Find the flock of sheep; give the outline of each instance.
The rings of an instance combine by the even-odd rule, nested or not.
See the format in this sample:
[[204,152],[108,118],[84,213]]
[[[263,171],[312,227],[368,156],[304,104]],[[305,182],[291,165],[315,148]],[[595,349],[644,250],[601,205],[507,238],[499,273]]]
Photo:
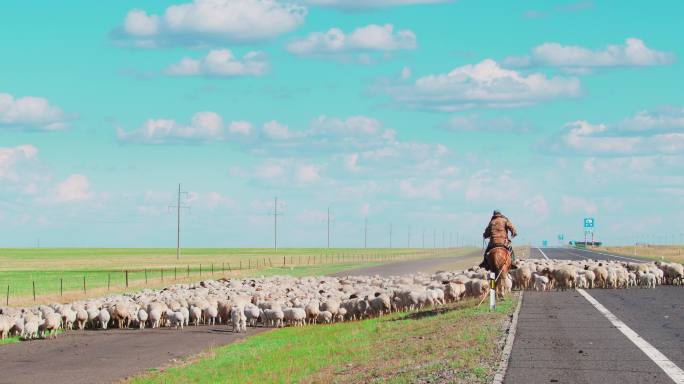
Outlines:
[[[189,325],[210,324],[224,324],[232,326],[233,332],[244,332],[248,326],[277,327],[358,320],[398,311],[409,311],[470,298],[484,299],[489,289],[487,271],[475,267],[465,271],[440,272],[433,274],[416,273],[411,275],[387,277],[373,276],[321,277],[308,277],[298,278],[283,276],[237,280],[210,280],[192,284],[178,284],[159,290],[144,290],[140,292],[64,304],[53,304],[22,308],[0,307],[0,338],[18,335],[23,339],[52,338],[58,330],[124,328],[146,328],[173,327],[179,329]],[[684,270],[680,263],[626,263],[607,261],[524,260],[505,277],[506,289],[532,289],[540,291],[555,289],[592,288],[626,288],[636,286],[653,288],[658,284],[683,284]]]

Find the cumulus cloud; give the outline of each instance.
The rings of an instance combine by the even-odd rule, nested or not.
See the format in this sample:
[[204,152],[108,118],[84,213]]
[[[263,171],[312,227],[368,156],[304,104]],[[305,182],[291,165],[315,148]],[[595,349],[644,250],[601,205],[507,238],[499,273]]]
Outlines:
[[292,40],[286,45],[286,49],[294,55],[339,58],[350,52],[366,52],[379,51],[384,52],[415,49],[417,45],[415,33],[409,30],[394,30],[394,26],[390,24],[380,25],[372,24],[367,26],[358,28],[348,34],[337,28],[332,28],[325,32],[312,32],[306,37]]
[[244,121],[233,121],[229,126],[229,132],[233,133],[234,134],[238,134],[243,136],[247,136],[251,135],[253,128],[252,124],[250,122]]
[[267,62],[265,53],[256,51],[249,52],[240,59],[234,56],[230,50],[226,49],[219,49],[215,50],[211,50],[204,58],[196,59],[186,57],[177,63],[172,65],[166,69],[165,73],[170,76],[197,76],[199,75],[213,77],[259,76],[265,74],[269,69],[269,63]]
[[414,108],[449,112],[478,107],[487,108],[505,108],[530,105],[543,101],[561,98],[577,97],[580,93],[580,84],[578,79],[565,77],[549,77],[541,73],[533,73],[526,75],[519,72],[501,67],[497,62],[488,59],[476,64],[471,64],[456,68],[445,74],[430,75],[418,78],[413,84],[390,87],[385,90],[399,103]]
[[299,5],[272,0],[193,0],[195,1],[169,6],[161,15],[149,14],[143,10],[135,9],[128,12],[121,26],[114,31],[114,38],[120,42],[140,47],[156,47],[168,45],[203,45],[215,43],[237,43],[267,40],[294,29],[303,23],[307,12],[306,8]]
[[21,145],[14,147],[0,147],[0,180],[14,181],[18,181],[20,176],[19,167],[26,163],[33,161],[36,157],[38,153],[38,149],[31,145]]
[[171,144],[215,141],[224,139],[224,126],[222,118],[217,114],[213,112],[198,112],[192,118],[190,124],[185,125],[169,119],[148,119],[142,127],[132,131],[125,131],[121,128],[117,128],[117,139],[121,142],[126,142],[144,144]]
[[598,156],[612,156],[621,157],[625,156],[659,154],[666,155],[675,155],[684,153],[684,109],[668,108],[661,111],[641,111],[634,116],[616,124],[591,123],[584,120],[579,120],[567,123],[560,132],[547,140],[542,144],[555,153],[566,154],[584,154]]
[[648,47],[642,40],[635,38],[627,38],[624,45],[609,45],[602,49],[594,50],[579,46],[564,45],[554,42],[545,43],[535,47],[529,56],[507,57],[504,62],[511,66],[541,66],[558,67],[571,72],[582,73],[594,68],[631,67],[669,65],[676,61],[673,53],[659,51]]
[[312,5],[336,8],[346,10],[357,10],[389,7],[396,6],[414,5],[421,4],[429,4],[450,2],[454,0],[305,0],[306,3]]
[[67,117],[61,109],[53,105],[45,98],[29,96],[16,98],[10,94],[4,93],[0,93],[0,128],[7,127],[34,130],[61,130],[68,127],[67,121]]
[[94,195],[90,187],[90,181],[86,176],[79,174],[72,174],[65,180],[57,185],[56,194],[56,200],[60,202],[80,202],[90,200],[94,197]]

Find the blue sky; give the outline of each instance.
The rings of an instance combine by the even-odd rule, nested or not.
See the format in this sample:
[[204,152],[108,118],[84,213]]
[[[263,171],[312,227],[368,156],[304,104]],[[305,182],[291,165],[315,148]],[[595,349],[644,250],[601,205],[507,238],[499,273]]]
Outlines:
[[598,239],[614,243],[680,241],[684,228],[684,89],[682,82],[681,2],[665,1],[634,7],[615,1],[598,2],[385,0],[187,0],[168,1],[65,2],[7,1],[0,17],[0,246],[73,246],[174,246],[175,214],[169,210],[179,181],[188,195],[184,195],[183,242],[189,246],[271,246],[273,197],[280,198],[280,243],[284,246],[326,246],[326,208],[332,207],[332,246],[363,246],[363,217],[369,218],[369,247],[387,247],[391,224],[394,246],[406,246],[411,227],[411,245],[420,246],[424,230],[427,245],[458,240],[477,244],[492,209],[501,209],[518,225],[522,242],[552,241],[562,232],[569,239],[582,237],[582,217],[596,216]]

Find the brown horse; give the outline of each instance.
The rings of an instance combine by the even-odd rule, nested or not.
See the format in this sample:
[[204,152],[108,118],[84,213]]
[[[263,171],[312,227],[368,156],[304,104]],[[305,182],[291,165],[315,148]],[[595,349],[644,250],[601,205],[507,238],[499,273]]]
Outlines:
[[495,288],[497,293],[497,298],[502,299],[504,298],[505,286],[504,280],[511,266],[511,256],[509,250],[504,247],[497,247],[488,252],[487,259],[491,271],[495,273],[495,277],[497,277]]

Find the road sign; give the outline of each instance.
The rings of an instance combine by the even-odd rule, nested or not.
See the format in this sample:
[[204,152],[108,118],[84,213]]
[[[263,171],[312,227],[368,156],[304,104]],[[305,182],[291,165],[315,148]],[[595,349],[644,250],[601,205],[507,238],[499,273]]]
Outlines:
[[595,222],[594,218],[584,218],[584,227],[587,228],[594,228],[595,224]]
[[543,245],[544,247],[548,246],[548,241],[546,240],[543,241]]
[[558,240],[561,241],[565,240],[564,239],[564,234],[559,234],[558,236]]

